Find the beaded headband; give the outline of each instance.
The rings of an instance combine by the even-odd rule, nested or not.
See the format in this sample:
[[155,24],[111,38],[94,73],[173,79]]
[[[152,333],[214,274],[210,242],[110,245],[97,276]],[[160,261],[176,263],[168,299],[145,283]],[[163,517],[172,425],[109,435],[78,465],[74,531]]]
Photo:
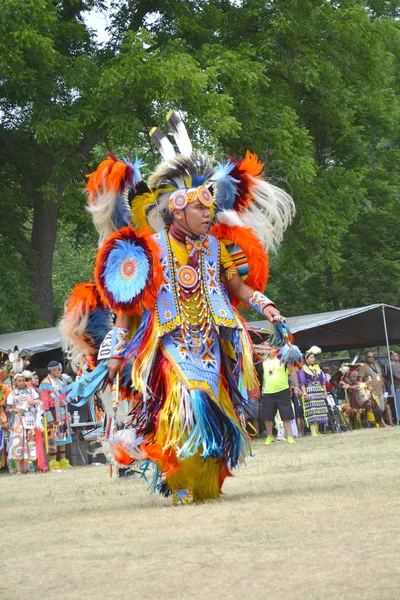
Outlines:
[[189,188],[182,190],[178,190],[172,194],[169,199],[168,206],[170,214],[175,209],[183,210],[189,204],[199,201],[203,205],[209,208],[211,208],[214,202],[213,196],[207,187],[202,185],[197,188]]

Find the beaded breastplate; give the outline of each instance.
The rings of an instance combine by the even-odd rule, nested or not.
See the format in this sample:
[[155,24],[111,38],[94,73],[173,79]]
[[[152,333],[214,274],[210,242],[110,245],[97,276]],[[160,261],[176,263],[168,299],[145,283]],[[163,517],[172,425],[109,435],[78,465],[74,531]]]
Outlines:
[[207,252],[200,251],[198,263],[196,267],[188,265],[180,266],[174,255],[167,232],[165,230],[153,235],[160,248],[160,258],[164,273],[164,282],[160,289],[156,303],[156,309],[159,335],[163,335],[181,327],[185,330],[195,329],[204,331],[212,326],[221,326],[236,329],[238,325],[229,300],[220,280],[220,248],[218,240],[212,235],[205,236]]

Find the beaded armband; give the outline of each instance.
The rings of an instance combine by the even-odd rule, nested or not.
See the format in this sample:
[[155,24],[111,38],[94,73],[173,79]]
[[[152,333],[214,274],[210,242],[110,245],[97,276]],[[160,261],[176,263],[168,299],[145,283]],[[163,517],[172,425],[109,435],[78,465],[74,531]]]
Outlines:
[[263,294],[259,291],[255,291],[250,294],[248,301],[249,306],[254,309],[262,315],[264,316],[264,310],[267,306],[271,305],[275,306],[273,302]]
[[119,358],[123,356],[128,340],[129,330],[123,327],[115,326],[113,328],[111,344],[111,358]]

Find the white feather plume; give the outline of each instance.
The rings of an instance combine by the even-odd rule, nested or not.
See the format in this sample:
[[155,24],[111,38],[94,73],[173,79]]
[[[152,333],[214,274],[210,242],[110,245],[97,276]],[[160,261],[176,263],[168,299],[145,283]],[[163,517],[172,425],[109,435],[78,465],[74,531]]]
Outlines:
[[180,115],[176,112],[172,112],[167,115],[167,120],[170,128],[174,136],[175,141],[178,147],[180,153],[185,157],[190,157],[193,150],[191,141],[187,132],[186,127]]
[[156,146],[160,153],[164,161],[168,163],[174,160],[176,156],[176,153],[172,144],[168,139],[164,133],[158,128],[154,128],[150,130],[150,135],[151,139]]
[[88,205],[87,208],[88,212],[92,215],[94,225],[99,234],[99,247],[107,237],[117,229],[113,221],[112,216],[114,212],[116,199],[117,195],[114,189],[108,192],[104,183],[103,185],[103,191],[96,196],[96,200]]
[[254,184],[252,191],[254,199],[248,210],[244,211],[241,216],[244,225],[253,229],[257,236],[265,247],[266,251],[275,250],[282,240],[284,232],[291,222],[295,212],[295,207],[294,202],[291,196],[283,190],[265,181],[251,177]]
[[244,224],[239,215],[235,210],[222,210],[217,213],[216,217],[219,222],[226,225],[230,227],[235,226],[239,226],[243,227]]
[[317,346],[313,346],[308,350],[307,350],[306,354],[315,354],[313,355],[321,354],[322,352],[321,348],[320,348]]

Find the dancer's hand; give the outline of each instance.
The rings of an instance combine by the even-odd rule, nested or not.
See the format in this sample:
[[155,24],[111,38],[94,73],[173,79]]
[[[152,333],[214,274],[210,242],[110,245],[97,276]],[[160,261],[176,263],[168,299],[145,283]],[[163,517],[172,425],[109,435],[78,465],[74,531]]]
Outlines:
[[108,367],[109,377],[112,381],[114,379],[116,372],[120,370],[122,363],[123,359],[122,357],[120,358],[110,358],[108,362]]
[[281,315],[279,311],[276,307],[271,304],[266,306],[263,311],[265,317],[272,323],[277,323],[280,321]]

